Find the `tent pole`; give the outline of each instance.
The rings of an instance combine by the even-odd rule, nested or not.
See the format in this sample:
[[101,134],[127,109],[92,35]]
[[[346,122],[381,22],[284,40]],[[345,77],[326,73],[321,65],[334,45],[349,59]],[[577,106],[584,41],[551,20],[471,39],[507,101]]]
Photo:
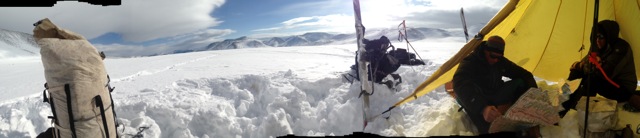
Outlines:
[[[587,81],[586,92],[587,98],[585,111],[585,115],[583,137],[587,138],[588,124],[589,111],[590,93],[591,81],[591,77],[593,77],[593,69],[589,69],[587,73]],[[595,52],[595,47],[597,47],[596,37],[597,33],[596,33],[598,29],[597,28],[598,19],[599,11],[599,0],[595,0],[594,7],[594,15],[592,29],[590,39],[591,44],[590,51],[591,52]],[[592,63],[588,63],[590,68],[593,67]],[[592,57],[592,54],[587,55]]]

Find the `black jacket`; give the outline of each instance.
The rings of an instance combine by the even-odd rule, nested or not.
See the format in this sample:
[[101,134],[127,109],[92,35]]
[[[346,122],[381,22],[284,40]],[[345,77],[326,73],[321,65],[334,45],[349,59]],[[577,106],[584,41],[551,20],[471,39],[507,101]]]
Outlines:
[[[513,104],[526,89],[533,87],[537,87],[535,80],[530,72],[519,66],[506,58],[502,57],[496,64],[490,65],[484,56],[484,43],[461,61],[453,78],[454,91],[458,101],[462,106],[481,134],[489,133],[488,131],[490,124],[485,121],[482,114],[483,109],[487,106],[490,105]],[[509,91],[505,93],[504,88],[512,87],[513,83],[511,82],[523,82],[525,86],[518,86],[522,88],[515,91]],[[507,84],[502,79],[503,76],[512,79]]]
[[[590,83],[590,95],[596,95],[593,93],[597,93],[607,98],[616,100],[620,102],[627,101],[631,94],[635,91],[637,83],[633,54],[629,44],[625,40],[618,38],[619,29],[616,23],[611,21],[603,21],[598,24],[602,33],[606,36],[607,46],[598,50],[597,48],[592,51],[598,52],[598,55],[601,59],[599,63],[606,74],[609,78],[620,86],[619,89],[605,79],[603,74],[598,70],[595,69],[592,64],[586,64],[582,68],[571,70],[568,80],[572,80],[580,78],[592,78],[590,79],[583,79],[580,83],[584,88],[589,81]],[[581,61],[583,63],[589,63],[588,59],[590,55],[586,55]],[[581,88],[576,91],[585,91]]]
[[486,95],[487,96],[491,95],[500,90],[504,84],[502,77],[507,77],[511,79],[521,79],[530,87],[538,87],[531,73],[525,69],[519,66],[506,58],[502,57],[495,65],[489,65],[488,61],[484,58],[483,45],[481,45],[462,61],[461,62],[453,78],[454,87],[456,94],[464,108],[472,110],[481,110],[488,105],[492,105],[491,101],[487,101]]

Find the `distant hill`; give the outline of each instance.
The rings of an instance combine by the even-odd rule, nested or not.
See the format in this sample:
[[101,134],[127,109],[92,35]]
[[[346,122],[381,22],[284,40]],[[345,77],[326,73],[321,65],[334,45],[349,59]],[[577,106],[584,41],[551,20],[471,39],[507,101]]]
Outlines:
[[[186,46],[182,47],[174,46],[169,48],[165,47],[140,47],[130,48],[134,46],[127,47],[98,46],[98,49],[106,50],[107,54],[115,55],[117,57],[131,57],[150,56],[183,53],[212,50],[238,49],[245,48],[272,47],[310,46],[329,45],[355,44],[356,38],[354,33],[348,34],[334,34],[322,32],[311,32],[300,35],[296,35],[280,37],[252,38],[246,36],[234,39],[228,39],[199,46]],[[39,48],[31,34],[0,29],[0,59],[16,57],[35,56],[39,56]],[[408,28],[407,33],[409,40],[412,41],[427,39],[436,39],[450,37],[463,37],[463,33],[454,33],[443,29],[425,28]],[[398,39],[398,29],[370,29],[366,31],[365,38],[370,39],[377,39],[384,35],[394,42]]]
[[23,57],[38,56],[40,55],[39,48],[31,34],[24,33],[15,31],[0,29],[0,59],[12,58],[17,57]]
[[[202,50],[215,50],[232,49],[245,48],[268,47],[279,47],[302,46],[334,45],[339,44],[344,44],[355,43],[355,34],[333,34],[322,32],[311,32],[301,35],[297,35],[285,37],[252,38],[242,37],[235,39],[228,39],[221,41],[212,43],[207,46],[206,49],[199,49]],[[406,30],[408,38],[412,41],[433,38],[442,38],[454,36],[462,36],[462,32],[457,35],[452,35],[455,34],[442,29],[426,28],[410,28]],[[397,40],[398,36],[398,30],[392,29],[371,29],[366,32],[365,38],[370,39],[376,39],[384,35],[391,40]]]

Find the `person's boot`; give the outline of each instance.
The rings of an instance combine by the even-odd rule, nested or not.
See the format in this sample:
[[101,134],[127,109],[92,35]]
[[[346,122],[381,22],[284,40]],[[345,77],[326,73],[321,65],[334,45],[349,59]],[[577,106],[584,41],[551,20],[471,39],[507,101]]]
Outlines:
[[394,89],[393,81],[392,80],[388,80],[383,83],[384,84],[390,89]]
[[637,110],[635,111],[640,111],[640,98],[640,91],[635,91],[638,93],[639,93],[639,94],[637,94],[632,95],[628,102],[629,105],[635,109]]
[[412,59],[410,60],[409,61],[409,65],[425,65],[425,63],[421,60],[416,59]]
[[580,98],[579,94],[574,93],[570,95],[568,100],[562,103],[561,102],[561,106],[565,109],[564,110],[559,112],[560,119],[561,118],[563,118],[570,109],[574,109],[578,102],[581,97]]
[[569,110],[570,109],[566,109],[564,110],[559,112],[560,119],[561,118],[563,118]]
[[398,74],[390,74],[390,75],[393,79],[397,81],[398,82],[396,82],[394,87],[400,85],[398,84],[402,83],[402,79],[400,75]]

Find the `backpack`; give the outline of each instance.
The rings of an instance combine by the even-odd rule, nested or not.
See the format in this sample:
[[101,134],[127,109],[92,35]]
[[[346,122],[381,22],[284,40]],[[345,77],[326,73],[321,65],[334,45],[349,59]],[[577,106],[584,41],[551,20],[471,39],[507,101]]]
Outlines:
[[[590,97],[589,102],[589,107],[587,133],[587,137],[614,137],[615,135],[614,129],[618,120],[617,101],[615,100],[608,99],[604,97],[597,96],[595,97]],[[578,119],[579,130],[579,134],[583,137],[584,129],[585,124],[584,124],[586,108],[587,101],[586,96],[581,97],[576,106],[577,113]]]
[[364,55],[365,61],[370,61],[369,68],[371,69],[370,73],[374,72],[376,73],[372,75],[370,74],[369,80],[373,75],[374,82],[381,83],[383,78],[392,73],[396,71],[400,66],[399,60],[386,52],[390,48],[394,49],[392,44],[391,46],[389,39],[385,36],[381,36],[380,39],[376,39],[372,40],[364,39],[363,42],[365,45],[366,54]]
[[[395,79],[400,79],[399,75],[393,73],[398,70],[401,65],[424,65],[424,62],[416,58],[415,54],[407,52],[407,49],[398,48],[396,49],[391,43],[389,39],[385,36],[382,36],[378,39],[370,40],[366,39],[362,40],[365,45],[366,54],[364,55],[365,61],[370,61],[369,67],[374,74],[373,77],[374,82],[379,83],[383,83],[382,81],[386,76],[391,75]],[[352,66],[352,70],[358,63],[356,59],[356,65]],[[369,78],[371,80],[371,73]]]
[[53,137],[72,138],[97,138],[102,137],[109,138],[117,137],[114,105],[112,97],[110,92],[114,90],[109,84],[109,78],[105,70],[103,61],[104,56],[99,53],[95,47],[83,37],[70,31],[59,28],[46,18],[34,24],[33,36],[40,47],[41,58],[44,67],[46,83],[43,93],[44,101],[50,104],[53,116],[48,117],[52,119],[53,127],[46,130],[52,134],[45,134]]

